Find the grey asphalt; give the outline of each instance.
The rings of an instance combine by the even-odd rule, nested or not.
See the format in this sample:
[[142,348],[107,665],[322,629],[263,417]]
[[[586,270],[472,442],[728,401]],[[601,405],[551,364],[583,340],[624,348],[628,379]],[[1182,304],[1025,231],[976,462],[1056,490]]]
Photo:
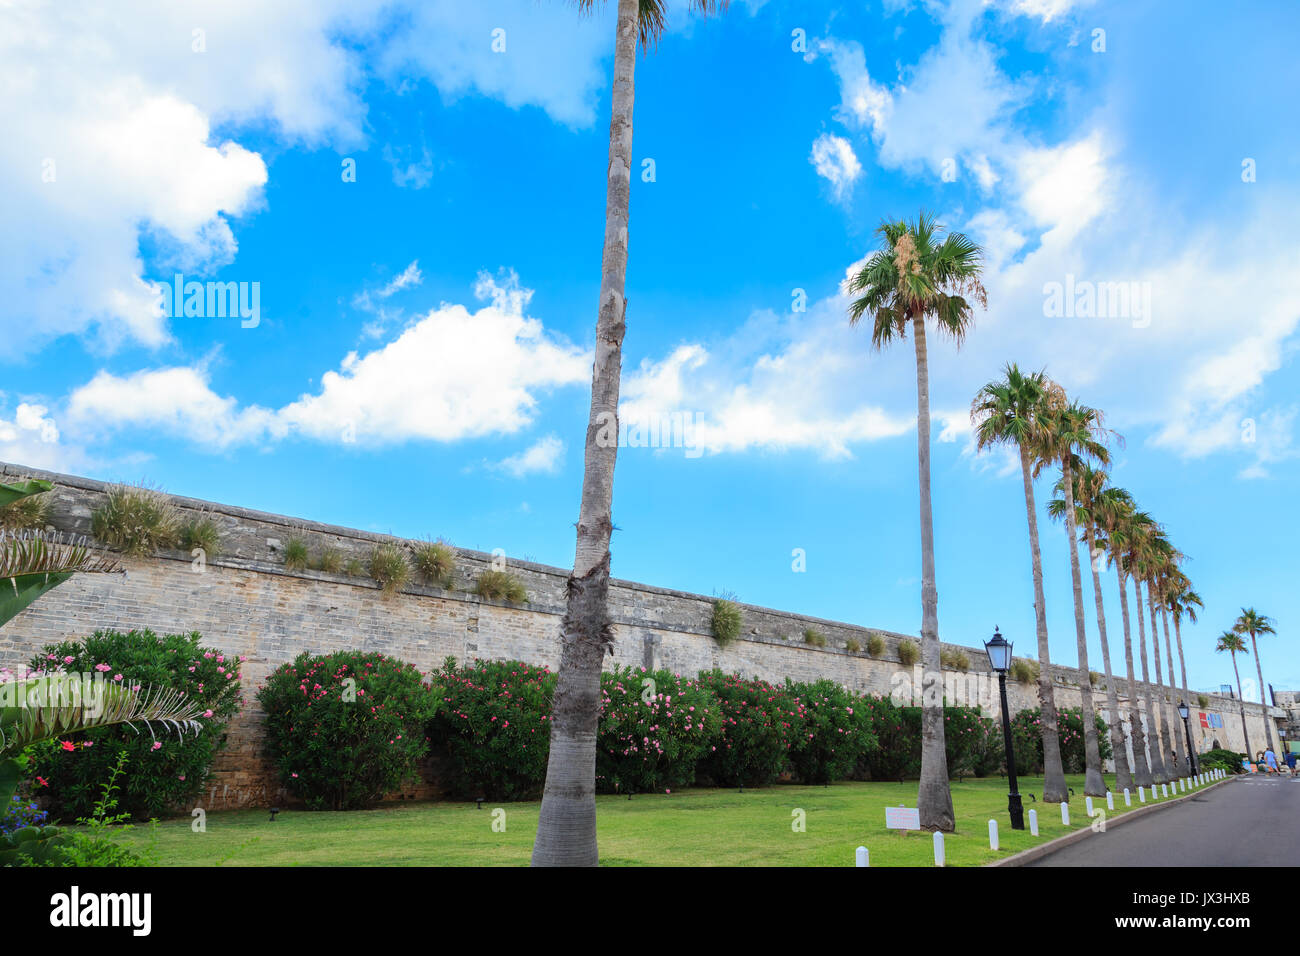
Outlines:
[[1252,777],[1238,778],[1168,808],[1096,834],[1034,862],[1029,866],[1099,867],[1159,866],[1172,867],[1258,866],[1300,866],[1300,777]]

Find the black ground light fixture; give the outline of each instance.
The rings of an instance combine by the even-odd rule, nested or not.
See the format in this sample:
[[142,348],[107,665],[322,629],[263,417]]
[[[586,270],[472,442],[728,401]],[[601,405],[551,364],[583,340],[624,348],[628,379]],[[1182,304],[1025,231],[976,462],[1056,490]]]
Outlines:
[[991,668],[998,676],[1001,702],[1002,720],[1008,781],[1010,790],[1008,802],[1008,807],[1012,830],[1024,830],[1024,823],[1022,802],[1017,786],[1016,773],[1006,689],[1006,675],[1012,660],[1012,643],[1005,641],[996,625],[995,632],[991,640],[984,644]]
[[1184,723],[1188,754],[1189,763],[1191,768],[1191,772],[1194,776],[1198,771],[1197,764],[1191,740],[1189,719],[1190,709],[1185,701],[1180,700],[1178,706],[1178,712]]

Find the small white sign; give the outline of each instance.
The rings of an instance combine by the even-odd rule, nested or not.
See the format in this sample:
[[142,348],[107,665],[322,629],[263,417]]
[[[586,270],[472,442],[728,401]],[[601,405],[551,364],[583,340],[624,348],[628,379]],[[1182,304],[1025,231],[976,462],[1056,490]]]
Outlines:
[[890,829],[913,830],[920,830],[919,808],[893,807],[885,807],[886,828]]

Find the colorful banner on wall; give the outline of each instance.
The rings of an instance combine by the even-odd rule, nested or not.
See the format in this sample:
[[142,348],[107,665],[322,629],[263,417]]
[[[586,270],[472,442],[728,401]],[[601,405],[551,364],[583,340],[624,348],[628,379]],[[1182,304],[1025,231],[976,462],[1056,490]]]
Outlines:
[[1223,719],[1221,715],[1212,713],[1199,712],[1200,727],[1207,729],[1220,728],[1224,727]]

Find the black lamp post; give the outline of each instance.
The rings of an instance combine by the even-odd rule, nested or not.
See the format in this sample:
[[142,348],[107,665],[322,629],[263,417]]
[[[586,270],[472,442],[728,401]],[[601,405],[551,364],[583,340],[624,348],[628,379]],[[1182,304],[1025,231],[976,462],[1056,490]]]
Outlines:
[[1195,775],[1198,771],[1196,759],[1191,740],[1190,733],[1189,715],[1190,710],[1185,701],[1180,700],[1178,706],[1178,712],[1184,723],[1188,754],[1192,774]]
[[1024,830],[1024,823],[1022,801],[1018,792],[1006,689],[1006,675],[1012,660],[1012,644],[1004,640],[996,626],[995,635],[985,645],[991,668],[998,675],[999,683],[1006,762],[1010,790],[1008,804],[1012,830]]

